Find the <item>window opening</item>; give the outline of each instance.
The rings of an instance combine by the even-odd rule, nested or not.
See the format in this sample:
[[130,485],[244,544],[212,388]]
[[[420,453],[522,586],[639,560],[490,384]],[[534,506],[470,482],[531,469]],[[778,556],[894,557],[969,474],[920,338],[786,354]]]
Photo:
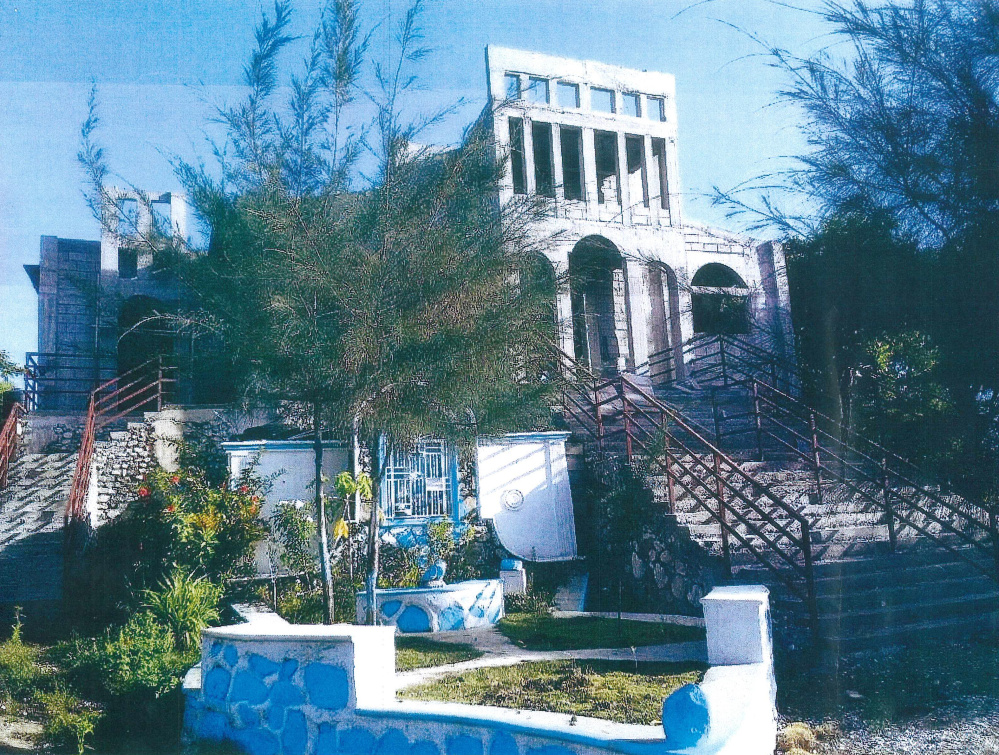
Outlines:
[[118,227],[117,231],[119,235],[133,237],[138,235],[139,227],[139,208],[137,200],[126,198],[119,201],[119,210]]
[[138,259],[138,253],[136,249],[132,247],[120,246],[118,252],[118,276],[122,279],[132,279],[137,277]]
[[509,118],[510,146],[510,162],[514,193],[519,194],[526,194],[526,168],[523,118]]
[[555,198],[552,134],[552,127],[550,123],[532,122],[533,151],[536,191],[540,196]]
[[570,108],[580,108],[579,91],[579,85],[574,83],[559,81],[557,85],[557,90],[558,104],[563,107]]
[[596,131],[594,137],[595,155],[598,189],[598,202],[602,204],[609,203],[620,203],[619,190],[618,161],[617,134],[610,132]]
[[549,88],[549,82],[546,78],[530,77],[528,88],[528,100],[537,103],[548,104],[550,99]]
[[507,99],[516,100],[521,98],[521,87],[520,76],[517,74],[507,73],[504,78],[506,95]]
[[153,222],[157,231],[166,236],[173,236],[173,228],[171,212],[171,203],[168,201],[159,201],[150,203]]
[[647,117],[652,120],[662,122],[666,122],[665,100],[661,97],[648,96],[647,99]]
[[623,113],[628,116],[635,117],[640,117],[641,113],[640,95],[633,93],[623,93]]
[[632,206],[637,205],[640,200],[644,207],[649,207],[649,195],[644,154],[644,140],[642,136],[627,135],[625,140],[626,144],[626,157],[628,174],[629,200]]
[[591,88],[591,106],[592,110],[600,112],[611,113],[615,113],[614,95],[614,91],[600,88]]
[[564,195],[566,200],[584,200],[584,186],[582,166],[582,133],[580,129],[562,126],[560,130],[561,152],[562,159]]

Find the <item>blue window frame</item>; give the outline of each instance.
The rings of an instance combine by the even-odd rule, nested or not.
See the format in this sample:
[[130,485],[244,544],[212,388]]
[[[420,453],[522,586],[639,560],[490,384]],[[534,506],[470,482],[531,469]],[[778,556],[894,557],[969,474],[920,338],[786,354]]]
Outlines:
[[390,451],[386,455],[386,466],[384,482],[381,487],[380,506],[385,518],[391,521],[436,518],[459,518],[458,502],[457,457],[446,442],[438,440],[419,441],[411,452]]

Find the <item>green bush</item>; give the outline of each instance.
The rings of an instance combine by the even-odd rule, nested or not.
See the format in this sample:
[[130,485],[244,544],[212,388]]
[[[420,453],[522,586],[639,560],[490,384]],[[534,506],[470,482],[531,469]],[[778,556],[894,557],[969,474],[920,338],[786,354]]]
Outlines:
[[197,644],[202,630],[219,620],[219,602],[223,589],[204,578],[194,578],[181,570],[177,570],[162,583],[159,591],[145,590],[145,608],[162,624],[169,628],[181,651]]
[[26,702],[36,688],[45,673],[39,664],[41,652],[39,648],[25,643],[21,636],[21,626],[19,620],[14,627],[12,636],[0,645],[0,697],[10,702]]
[[41,693],[37,698],[44,712],[44,720],[42,738],[44,745],[59,750],[70,750],[82,755],[87,747],[87,741],[93,736],[96,726],[102,715],[100,710],[83,702],[73,695],[63,690],[56,690],[48,693]]

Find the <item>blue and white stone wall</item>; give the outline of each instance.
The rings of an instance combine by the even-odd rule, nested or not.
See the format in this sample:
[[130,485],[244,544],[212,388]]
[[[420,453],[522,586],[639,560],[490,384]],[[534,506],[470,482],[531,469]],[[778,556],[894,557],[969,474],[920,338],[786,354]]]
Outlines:
[[447,703],[395,700],[394,695],[394,627],[289,625],[275,618],[204,631],[202,641],[202,662],[185,678],[185,741],[231,741],[251,755],[592,755],[599,753],[718,755],[771,755],[777,742],[766,589],[721,588],[705,598],[709,661],[725,660],[729,665],[714,665],[701,684],[683,686],[665,701],[662,727],[632,725],[566,715]]

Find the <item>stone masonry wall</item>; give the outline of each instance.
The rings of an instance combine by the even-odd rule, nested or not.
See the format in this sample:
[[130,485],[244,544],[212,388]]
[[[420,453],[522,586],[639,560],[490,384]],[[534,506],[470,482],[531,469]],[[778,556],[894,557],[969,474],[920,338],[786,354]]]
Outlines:
[[132,496],[145,475],[157,465],[153,451],[153,430],[149,423],[130,423],[126,431],[113,433],[111,440],[96,442],[94,453],[94,469],[97,494],[98,511],[105,516],[118,511]]

